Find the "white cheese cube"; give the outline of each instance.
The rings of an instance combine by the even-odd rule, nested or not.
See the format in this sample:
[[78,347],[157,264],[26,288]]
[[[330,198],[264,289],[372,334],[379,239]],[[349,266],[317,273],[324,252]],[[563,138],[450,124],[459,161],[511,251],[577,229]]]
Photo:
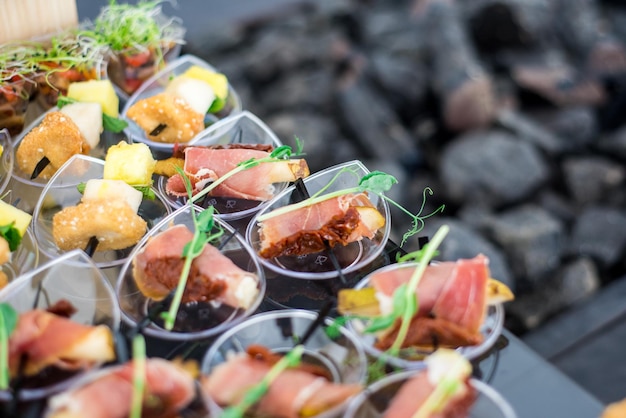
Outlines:
[[166,93],[171,94],[185,101],[193,110],[202,115],[206,114],[216,97],[215,93],[210,85],[204,81],[189,77],[184,76],[180,76],[173,79],[167,87],[165,91]]
[[91,102],[78,102],[66,105],[59,110],[70,117],[72,121],[76,124],[88,144],[92,149],[96,147],[100,140],[100,136],[103,130],[102,111],[102,107],[99,103]]
[[134,211],[136,213],[138,210],[142,200],[143,194],[139,191],[121,180],[91,179],[86,184],[82,200],[83,202],[91,200],[100,200],[104,199],[109,200],[120,199],[126,202]]

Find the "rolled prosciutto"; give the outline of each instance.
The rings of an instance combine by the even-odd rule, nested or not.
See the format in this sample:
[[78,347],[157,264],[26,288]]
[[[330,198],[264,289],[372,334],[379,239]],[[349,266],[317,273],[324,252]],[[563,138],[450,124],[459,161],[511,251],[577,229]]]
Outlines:
[[[343,384],[335,383],[305,367],[284,370],[271,384],[265,395],[254,407],[254,412],[261,416],[275,418],[297,418],[317,415],[343,403],[363,389],[361,384]],[[227,362],[221,364],[214,369],[211,374],[202,378],[201,383],[203,390],[218,404],[223,407],[239,404],[248,390],[260,382],[267,374],[275,361],[272,357],[260,356],[250,352],[231,357]]]
[[97,326],[84,325],[73,321],[65,317],[46,311],[37,309],[20,314],[16,327],[9,338],[9,368],[11,377],[17,376],[21,369],[25,376],[33,376],[50,366],[66,370],[75,370],[84,369],[115,359],[115,355],[112,332],[109,328],[103,325]]
[[369,199],[366,193],[344,195],[332,198],[278,215],[264,220],[259,225],[259,234],[261,242],[259,254],[265,258],[272,258],[282,256],[303,255],[323,251],[327,246],[344,245],[366,238],[373,238],[376,232],[385,225],[385,218],[376,208]]
[[419,372],[413,377],[404,383],[384,413],[384,418],[465,418],[469,416],[469,411],[476,399],[476,389],[470,384],[471,366],[468,361],[452,350],[439,350],[426,359],[427,368]]
[[[254,301],[258,293],[258,277],[253,273],[241,269],[212,245],[207,244],[200,255],[193,260],[183,296],[182,303],[215,301],[225,303],[235,308],[247,309]],[[182,256],[184,247],[193,239],[193,232],[183,225],[176,225],[151,238],[133,260],[133,270],[134,278],[139,289],[145,296],[157,300],[165,298],[178,284],[185,260]]]
[[[483,339],[480,329],[486,313],[487,299],[487,286],[489,279],[488,258],[482,254],[470,259],[462,259],[452,262],[442,262],[428,266],[417,288],[419,311],[412,321],[410,329],[403,346],[433,345],[455,347],[480,344]],[[403,283],[408,283],[416,268],[396,268],[370,276],[370,284],[376,289],[378,298],[384,311],[389,308],[394,291]],[[400,324],[396,324],[393,329],[377,342],[377,347],[383,349],[390,347],[396,336]]]
[[[95,375],[93,379],[78,387],[54,396],[49,400],[46,418],[125,418],[129,416],[131,410],[133,387],[133,365],[132,361],[120,366],[110,368]],[[179,412],[189,405],[195,396],[194,377],[177,364],[158,358],[151,358],[146,360],[146,368],[144,400],[142,407],[142,417],[169,418],[179,416]]]
[[[242,171],[230,177],[209,193],[213,196],[228,197],[243,199],[264,201],[271,199],[274,195],[274,183],[291,182],[309,175],[309,169],[305,159],[294,159],[275,162],[261,163],[251,168]],[[190,178],[194,195],[201,191],[206,185],[218,179],[237,167],[240,163],[253,159],[260,159],[270,156],[269,152],[257,149],[236,147],[230,148],[190,147],[184,149],[184,173]],[[166,192],[175,196],[187,196],[184,180],[179,173],[167,179]]]

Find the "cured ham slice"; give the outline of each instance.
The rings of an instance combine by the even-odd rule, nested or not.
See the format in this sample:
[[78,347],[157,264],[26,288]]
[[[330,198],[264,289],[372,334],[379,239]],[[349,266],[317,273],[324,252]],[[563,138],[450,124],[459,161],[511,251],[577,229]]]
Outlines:
[[[79,387],[55,396],[50,399],[46,418],[125,418],[129,416],[131,408],[133,388],[133,363],[129,362],[121,366],[111,368],[95,375],[94,379]],[[167,418],[179,416],[178,412],[185,408],[195,397],[194,379],[188,372],[176,364],[159,358],[151,358],[146,360],[146,387],[142,412],[143,417]]]
[[[419,372],[413,377],[404,383],[385,412],[383,418],[412,418],[429,399],[435,390],[436,386],[441,383],[444,374],[455,373],[456,371],[450,370],[450,366],[455,361],[464,361],[451,353],[440,354],[436,353],[427,360],[428,368]],[[465,418],[469,416],[468,412],[476,398],[476,391],[471,385],[469,381],[471,366],[465,364],[456,376],[451,377],[461,383],[453,393],[445,393],[450,396],[439,406],[440,410],[431,412],[419,416],[426,418]]]
[[[419,304],[419,310],[417,316],[432,316],[455,323],[472,333],[478,333],[486,312],[487,292],[487,284],[489,279],[488,258],[482,254],[470,259],[462,259],[452,262],[444,262],[428,265],[417,289]],[[397,268],[376,273],[370,276],[370,285],[376,289],[378,299],[388,308],[382,307],[383,313],[390,308],[389,304],[396,289],[403,283],[408,283],[414,272],[414,268]]]
[[[211,191],[211,196],[230,197],[242,199],[263,201],[271,199],[274,195],[273,183],[286,182],[291,182],[309,175],[309,169],[304,159],[294,159],[268,163],[262,163],[232,176]],[[218,179],[237,167],[239,163],[252,159],[261,159],[269,156],[269,152],[251,148],[242,148],[238,147],[230,148],[189,147],[184,150],[184,173],[190,178],[194,194],[198,193],[208,184]],[[184,179],[177,174],[169,178],[166,187],[167,193],[177,196],[187,196]]]
[[113,360],[115,355],[111,330],[105,326],[90,326],[81,324],[64,317],[42,310],[32,310],[20,315],[16,328],[9,338],[9,366],[11,376],[16,376],[22,366],[24,375],[29,376],[35,375],[44,369],[51,366],[68,370],[74,370],[88,368],[97,364]]
[[[339,384],[331,382],[324,378],[301,369],[286,369],[271,383],[268,390],[259,403],[255,406],[255,410],[259,415],[275,418],[297,418],[305,416],[314,416],[343,403],[352,396],[358,393],[364,388],[359,384]],[[201,384],[205,392],[219,405],[226,406],[238,404],[243,398],[247,390],[257,384],[265,377],[272,367],[271,363],[245,354],[233,357],[216,367],[210,375],[203,377]]]
[[261,241],[259,254],[265,258],[270,258],[288,255],[300,255],[318,252],[324,250],[327,246],[344,245],[366,238],[373,238],[375,234],[385,223],[384,217],[374,206],[364,192],[356,194],[348,194],[329,199],[264,220],[259,225],[259,234]]
[[[183,303],[216,301],[225,303],[233,307],[246,309],[251,306],[258,293],[257,285],[258,277],[254,274],[241,269],[212,245],[207,244],[200,255],[193,260],[185,291],[182,298]],[[146,245],[133,260],[133,271],[135,280],[140,290],[145,296],[157,300],[163,299],[177,286],[185,260],[182,256],[185,245],[193,239],[193,234],[185,225],[176,225],[151,238]]]

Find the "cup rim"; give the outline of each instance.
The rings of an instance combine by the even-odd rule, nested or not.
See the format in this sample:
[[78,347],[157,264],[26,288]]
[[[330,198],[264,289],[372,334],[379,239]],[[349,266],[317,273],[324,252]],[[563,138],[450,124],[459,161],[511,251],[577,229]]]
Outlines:
[[[35,206],[32,217],[32,228],[36,239],[38,243],[44,240],[43,233],[39,224],[39,216],[45,202],[46,195],[48,190],[53,189],[58,190],[74,188],[81,183],[78,178],[72,179],[66,184],[58,186],[54,183],[57,179],[62,176],[64,171],[76,161],[80,160],[104,167],[105,161],[97,158],[80,154],[76,154],[60,167],[44,186]],[[93,261],[98,268],[104,269],[119,266],[125,262],[127,257],[108,261]],[[158,190],[153,186],[150,187],[155,196],[155,201],[159,201],[165,209],[165,211],[168,215],[172,212],[170,206]],[[46,246],[38,245],[39,250],[45,254],[48,258],[55,258],[64,253],[60,250],[56,251],[52,251]]]
[[[164,67],[149,78],[145,80],[142,84],[133,94],[129,96],[120,114],[120,118],[128,122],[129,126],[124,129],[125,134],[131,142],[138,142],[146,144],[152,149],[162,152],[167,151],[172,151],[176,146],[180,144],[159,142],[150,140],[145,134],[141,135],[137,135],[130,127],[137,124],[126,116],[129,109],[137,102],[139,98],[147,89],[151,85],[155,83],[166,74],[173,71],[178,67],[188,63],[191,65],[196,65],[214,72],[219,72],[217,69],[207,62],[196,56],[191,54],[186,54],[178,57],[170,62]],[[242,110],[242,105],[240,96],[229,81],[228,86],[228,95],[232,97],[235,105],[230,115],[239,114]],[[181,144],[187,146],[191,145],[197,141],[198,136],[211,127],[211,125],[200,132],[189,141]],[[137,130],[143,132],[138,126]]]
[[[365,390],[355,396],[350,402],[347,407],[344,417],[349,418],[355,417],[355,414],[364,402],[368,399],[370,395],[387,386],[394,383],[409,379],[422,371],[418,369],[406,370],[389,374],[368,386]],[[469,379],[470,383],[481,395],[485,395],[492,403],[498,407],[503,414],[503,418],[517,418],[515,411],[507,400],[494,388],[490,385],[473,377]]]
[[[335,279],[340,273],[336,270],[332,270],[319,273],[301,272],[286,269],[281,267],[275,263],[258,255],[257,250],[252,246],[253,236],[257,227],[257,218],[262,215],[275,203],[291,193],[295,190],[295,186],[293,185],[286,188],[269,201],[265,207],[257,211],[247,226],[245,234],[246,240],[253,248],[255,256],[261,263],[266,268],[284,276],[296,279],[315,280]],[[385,225],[381,228],[383,231],[380,243],[375,246],[375,249],[355,263],[343,269],[342,274],[349,274],[369,264],[382,253],[389,238],[391,233],[391,218],[389,204],[385,199],[380,199],[383,210],[382,214],[385,219]],[[346,162],[332,166],[317,172],[303,179],[303,183],[311,182],[334,171],[338,172],[347,167],[356,166],[365,173],[371,173],[360,160],[351,160]]]
[[[502,333],[504,325],[505,310],[501,302],[496,304],[486,306],[487,311],[482,325],[484,325],[490,318],[493,322],[491,329],[481,344],[475,346],[457,347],[455,350],[468,360],[472,360],[477,358],[488,352],[496,342]],[[400,368],[408,370],[421,369],[425,367],[424,360],[408,360],[398,357],[384,354],[382,351],[363,341],[363,334],[355,329],[354,320],[349,320],[346,325],[359,339],[365,351],[370,355],[376,358],[384,355],[387,363]],[[361,289],[368,286],[371,276],[375,274],[400,268],[415,268],[421,263],[417,262],[406,262],[404,263],[393,263],[379,268],[371,272],[361,279],[354,287],[354,289]]]
[[[258,309],[264,299],[266,291],[266,280],[264,272],[261,266],[253,255],[252,250],[243,237],[232,226],[216,217],[216,222],[237,240],[242,249],[250,256],[250,260],[253,264],[258,280],[258,295],[250,307],[239,317],[222,323],[217,326],[196,332],[175,332],[149,326],[143,329],[143,334],[153,337],[171,341],[192,341],[212,337],[246,320]],[[128,270],[132,268],[133,259],[144,247],[147,241],[153,236],[146,234],[135,246],[123,264],[117,278],[115,288],[115,296],[119,304],[119,299],[126,296],[121,294],[124,280]],[[186,205],[171,213],[155,225],[152,230],[163,232],[164,227],[173,223],[174,219],[190,209],[190,205]],[[133,327],[138,324],[120,305],[121,320],[127,325]],[[200,211],[205,210],[194,204],[194,210]],[[132,294],[141,293],[138,291]]]

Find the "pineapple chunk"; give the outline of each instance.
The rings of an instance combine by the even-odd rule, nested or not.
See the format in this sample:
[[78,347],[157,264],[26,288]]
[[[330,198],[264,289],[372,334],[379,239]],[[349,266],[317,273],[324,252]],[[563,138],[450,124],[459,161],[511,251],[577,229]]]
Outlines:
[[33,216],[3,201],[0,201],[0,226],[8,225],[14,222],[14,226],[19,232],[21,236],[24,236]]
[[104,200],[121,200],[128,204],[133,210],[136,214],[137,213],[142,200],[142,193],[125,182],[121,180],[93,179],[86,182],[82,200],[84,202],[106,199]]
[[227,98],[228,94],[228,82],[227,77],[223,74],[211,71],[195,65],[185,71],[181,76],[184,76],[201,80],[209,84],[218,98],[223,100]]
[[81,102],[97,102],[101,104],[103,112],[109,116],[116,118],[119,116],[119,99],[110,80],[88,80],[90,81],[74,82],[69,85],[67,96]]
[[88,144],[92,149],[96,147],[100,140],[100,135],[103,130],[102,111],[102,107],[100,103],[92,102],[78,102],[70,104],[64,106],[60,111],[70,117],[77,126]]
[[143,186],[152,184],[152,177],[156,163],[148,146],[142,143],[129,144],[123,141],[111,147],[110,146],[105,159],[104,172],[103,179],[121,180],[132,186]]
[[185,76],[179,76],[172,80],[166,89],[165,92],[184,100],[194,111],[202,115],[207,113],[216,96],[211,86],[205,82],[198,79]]

